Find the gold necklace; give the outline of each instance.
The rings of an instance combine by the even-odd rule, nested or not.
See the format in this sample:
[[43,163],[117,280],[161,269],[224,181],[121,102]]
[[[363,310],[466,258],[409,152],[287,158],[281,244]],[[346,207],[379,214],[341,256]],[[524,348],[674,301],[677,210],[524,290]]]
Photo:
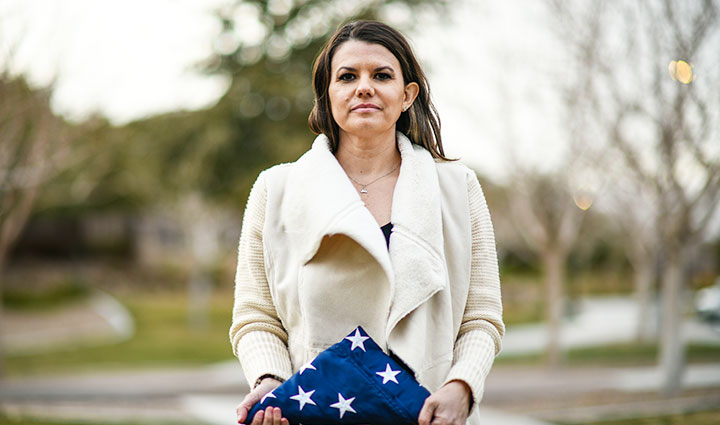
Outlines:
[[395,171],[397,170],[401,163],[399,162],[394,168],[387,173],[379,177],[368,183],[364,184],[359,182],[354,179],[348,174],[347,174],[350,179],[356,184],[360,186],[362,186],[360,190],[360,193],[365,195],[368,193],[367,186],[368,186],[391,174]]

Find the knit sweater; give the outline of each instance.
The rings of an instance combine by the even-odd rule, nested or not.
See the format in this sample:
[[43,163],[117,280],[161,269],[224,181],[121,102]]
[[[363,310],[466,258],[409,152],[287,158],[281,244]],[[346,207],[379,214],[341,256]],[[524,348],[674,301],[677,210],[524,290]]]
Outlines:
[[[267,215],[277,213],[267,210],[268,192],[266,177],[269,170],[260,175],[251,192],[244,215],[242,233],[240,238],[233,321],[230,331],[230,337],[234,352],[241,362],[247,379],[251,383],[264,374],[272,374],[287,379],[303,365],[292,361],[288,345],[289,336],[287,328],[278,312],[269,280],[269,271],[275,261],[282,262],[282,259],[272,258],[263,242]],[[469,212],[469,229],[471,233],[471,248],[466,298],[458,298],[464,303],[452,353],[452,365],[442,383],[460,379],[470,386],[475,404],[481,400],[485,381],[495,356],[501,350],[501,339],[504,332],[496,251],[491,220],[483,193],[475,175],[458,163],[438,162],[434,165],[441,176],[451,169],[454,174],[464,175],[467,192],[465,209]],[[274,168],[291,168],[294,164],[285,164]],[[453,250],[445,248],[451,255]],[[397,230],[402,233],[402,225]]]

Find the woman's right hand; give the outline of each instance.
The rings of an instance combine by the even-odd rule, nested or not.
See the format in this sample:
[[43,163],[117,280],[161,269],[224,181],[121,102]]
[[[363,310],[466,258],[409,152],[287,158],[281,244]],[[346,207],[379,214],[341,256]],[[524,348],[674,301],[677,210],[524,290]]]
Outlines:
[[[259,402],[264,395],[281,385],[281,382],[272,378],[264,378],[261,383],[246,396],[236,409],[238,423],[242,424],[246,423],[248,413],[257,402]],[[257,412],[250,425],[289,425],[289,421],[283,417],[280,408],[267,407],[269,408]]]

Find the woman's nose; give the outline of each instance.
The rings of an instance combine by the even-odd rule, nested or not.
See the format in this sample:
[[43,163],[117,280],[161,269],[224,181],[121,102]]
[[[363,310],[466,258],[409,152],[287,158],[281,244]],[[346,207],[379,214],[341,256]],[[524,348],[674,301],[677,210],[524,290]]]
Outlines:
[[370,96],[374,95],[374,88],[371,79],[366,77],[362,77],[358,79],[358,85],[356,89],[356,94],[361,97],[366,96]]

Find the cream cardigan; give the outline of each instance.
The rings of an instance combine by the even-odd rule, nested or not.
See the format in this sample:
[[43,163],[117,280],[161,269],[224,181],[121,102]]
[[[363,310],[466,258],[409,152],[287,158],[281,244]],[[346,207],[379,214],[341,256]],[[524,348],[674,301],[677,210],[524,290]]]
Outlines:
[[[240,241],[232,325],[229,332],[233,350],[241,363],[248,382],[252,383],[262,374],[272,374],[287,379],[305,363],[344,336],[357,325],[362,325],[382,348],[395,353],[412,368],[420,382],[433,392],[450,380],[460,379],[469,384],[476,404],[481,400],[486,376],[500,347],[504,329],[494,235],[486,202],[474,172],[456,162],[436,162],[426,150],[410,142],[401,132],[397,135],[402,162],[393,198],[391,217],[393,230],[388,250],[382,232],[331,152],[326,136],[318,136],[310,150],[294,163],[278,165],[261,173],[251,191],[245,211]],[[477,413],[468,422],[478,423]]]

